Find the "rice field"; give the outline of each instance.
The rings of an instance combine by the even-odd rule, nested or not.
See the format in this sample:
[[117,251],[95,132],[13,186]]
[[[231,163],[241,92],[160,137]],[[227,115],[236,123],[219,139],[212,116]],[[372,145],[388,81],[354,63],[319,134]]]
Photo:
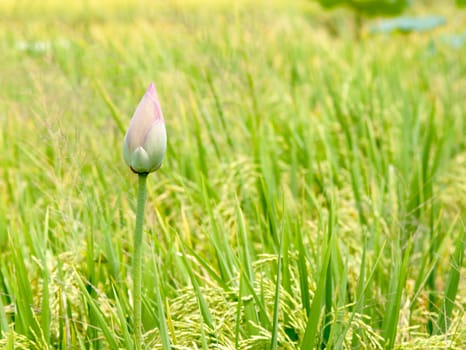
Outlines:
[[[356,36],[352,14],[343,8],[329,13],[311,1],[155,1],[105,0],[98,2],[45,0],[41,2],[2,0],[0,10],[0,349],[463,349],[466,342],[465,224],[466,220],[466,44],[458,39],[466,30],[466,13],[451,2],[414,2],[408,15],[438,14],[445,17],[447,23],[432,30],[412,33],[373,34],[370,26],[376,19],[364,22],[361,32]],[[123,139],[133,112],[149,84],[155,82],[165,118],[169,145],[160,171],[149,175],[143,247],[142,305],[143,345],[134,342],[132,272],[137,180],[122,158]]]

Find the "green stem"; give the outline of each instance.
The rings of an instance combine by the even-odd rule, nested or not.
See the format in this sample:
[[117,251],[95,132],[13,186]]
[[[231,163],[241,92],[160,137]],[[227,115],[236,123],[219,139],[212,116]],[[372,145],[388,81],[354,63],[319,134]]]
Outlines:
[[142,274],[142,264],[141,266],[142,259],[143,237],[144,212],[146,197],[146,185],[147,173],[140,173],[138,176],[138,193],[136,217],[136,223],[134,239],[133,270],[133,276],[134,322],[135,349],[141,349],[142,339],[141,306],[141,296]]

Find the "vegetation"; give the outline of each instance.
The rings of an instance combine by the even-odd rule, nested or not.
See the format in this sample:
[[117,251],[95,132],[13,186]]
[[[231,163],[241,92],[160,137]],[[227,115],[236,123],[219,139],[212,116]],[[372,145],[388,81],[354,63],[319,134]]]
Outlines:
[[[162,169],[148,178],[143,265],[143,323],[146,348],[203,349],[461,349],[466,342],[466,294],[464,253],[466,208],[465,46],[455,49],[442,42],[442,35],[466,30],[453,3],[429,10],[444,14],[449,23],[433,32],[398,36],[364,36],[359,41],[329,35],[320,22],[322,8],[312,2],[206,2],[103,1],[66,3],[56,0],[29,3],[7,0],[0,3],[0,83],[0,347],[7,349],[133,349],[131,274],[137,179],[128,170],[122,155],[124,133],[136,105],[150,82],[155,81],[167,126],[168,146]],[[343,27],[348,19],[335,14]]]
[[352,9],[361,15],[363,14],[368,16],[381,15],[395,15],[400,13],[410,4],[411,0],[317,0],[323,7],[330,8],[337,6],[346,6]]

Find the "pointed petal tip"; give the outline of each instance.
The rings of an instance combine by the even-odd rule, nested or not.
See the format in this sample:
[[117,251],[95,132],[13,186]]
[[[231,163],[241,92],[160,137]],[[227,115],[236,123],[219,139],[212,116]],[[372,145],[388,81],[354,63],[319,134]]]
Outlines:
[[147,93],[154,96],[157,96],[155,85],[152,81],[148,87],[147,92]]
[[156,89],[154,82],[151,82],[146,92],[145,97],[149,97],[149,99],[153,102],[154,106],[154,112],[155,120],[160,120],[164,123],[164,120],[161,108]]

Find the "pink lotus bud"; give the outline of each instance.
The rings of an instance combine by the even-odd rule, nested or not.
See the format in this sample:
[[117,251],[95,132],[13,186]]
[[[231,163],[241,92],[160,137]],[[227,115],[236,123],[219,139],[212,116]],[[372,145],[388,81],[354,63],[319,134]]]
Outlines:
[[167,139],[165,126],[161,108],[156,92],[155,85],[151,83],[135,111],[128,128],[124,141],[123,152],[125,161],[134,173],[147,173],[155,171],[160,168],[166,148]]

